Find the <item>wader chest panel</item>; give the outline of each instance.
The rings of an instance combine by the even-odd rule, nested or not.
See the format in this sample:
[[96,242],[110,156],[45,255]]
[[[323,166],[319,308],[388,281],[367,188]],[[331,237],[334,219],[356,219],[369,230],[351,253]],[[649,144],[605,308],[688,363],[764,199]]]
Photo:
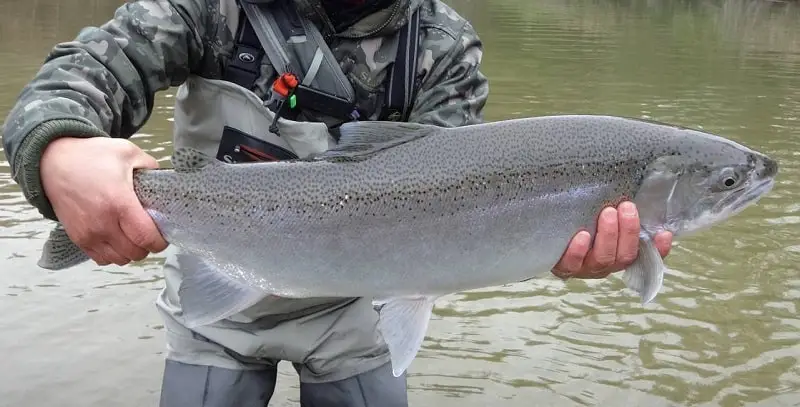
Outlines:
[[[359,119],[353,87],[341,69],[322,35],[313,23],[298,14],[289,0],[278,0],[265,4],[239,0],[239,5],[243,15],[235,35],[235,46],[223,78],[247,89],[252,90],[261,73],[260,66],[264,56],[268,58],[278,77],[287,73],[293,74],[300,82],[291,95],[280,95],[273,91],[271,97],[265,99],[265,105],[282,117],[294,119],[301,110],[308,110],[328,116],[343,122]],[[386,83],[385,100],[379,120],[404,121],[408,119],[415,94],[415,85],[420,27],[420,11],[416,10],[409,18],[409,22],[398,32],[398,42],[396,59],[391,65],[391,72]],[[295,96],[290,106],[286,99]]]

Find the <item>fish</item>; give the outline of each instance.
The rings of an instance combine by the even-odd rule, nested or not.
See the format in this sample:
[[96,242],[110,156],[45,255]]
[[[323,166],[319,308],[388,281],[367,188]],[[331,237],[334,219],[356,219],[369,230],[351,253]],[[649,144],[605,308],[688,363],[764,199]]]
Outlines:
[[[225,319],[272,295],[291,298],[326,297],[371,297],[379,314],[378,329],[389,348],[394,376],[401,376],[416,356],[424,338],[436,299],[446,294],[515,283],[550,274],[575,234],[582,230],[595,233],[597,216],[602,209],[628,199],[637,205],[641,224],[638,257],[621,275],[626,287],[639,295],[642,305],[654,300],[662,287],[666,267],[653,242],[655,234],[667,230],[677,239],[720,224],[753,204],[773,188],[779,163],[766,155],[722,136],[665,123],[607,115],[559,115],[510,119],[451,128],[425,124],[372,121],[345,123],[338,128],[339,142],[326,152],[288,161],[228,164],[190,147],[176,147],[172,157],[172,168],[135,170],[133,190],[167,242],[179,248],[178,261],[188,271],[178,290],[186,326],[194,327]],[[57,225],[46,242],[38,266],[53,270],[68,268],[89,259]]]

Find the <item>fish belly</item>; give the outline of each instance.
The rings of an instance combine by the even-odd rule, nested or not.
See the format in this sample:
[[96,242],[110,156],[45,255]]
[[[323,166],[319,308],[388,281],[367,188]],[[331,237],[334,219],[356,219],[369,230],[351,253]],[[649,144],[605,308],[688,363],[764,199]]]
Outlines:
[[186,233],[187,226],[171,225],[175,236],[182,236],[176,243],[191,252],[211,258],[217,267],[249,284],[274,294],[288,297],[395,296],[418,294],[442,294],[521,281],[548,272],[560,258],[572,236],[582,228],[593,230],[596,203],[586,201],[587,191],[574,189],[567,192],[511,201],[473,209],[431,214],[385,211],[379,217],[368,214],[332,216],[315,223],[308,223],[308,217],[287,212],[276,214],[273,224],[248,230],[265,232],[260,234],[215,231],[216,236],[225,235],[227,239],[208,239],[209,233]]

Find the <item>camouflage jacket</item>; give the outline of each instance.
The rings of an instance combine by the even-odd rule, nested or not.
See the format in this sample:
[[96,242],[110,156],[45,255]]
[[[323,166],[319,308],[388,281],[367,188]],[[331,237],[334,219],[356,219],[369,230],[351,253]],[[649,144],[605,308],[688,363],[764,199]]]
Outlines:
[[[90,137],[99,136],[129,138],[146,123],[153,109],[155,93],[183,83],[190,74],[219,80],[233,48],[233,37],[240,12],[234,0],[138,0],[128,2],[117,10],[113,19],[99,27],[90,27],[81,31],[75,40],[56,45],[35,77],[22,91],[3,128],[3,142],[14,180],[20,185],[27,200],[47,218],[55,220],[56,216],[41,186],[39,162],[46,144],[60,136]],[[397,0],[393,7],[373,13],[341,32],[336,33],[319,0],[293,0],[299,12],[314,22],[326,37],[344,72],[353,84],[360,109],[371,119],[377,117],[383,95],[386,63],[395,57],[381,52],[376,37],[391,35],[404,24],[411,10],[421,7],[421,56],[417,74],[418,91],[409,120],[449,127],[480,123],[488,94],[488,82],[479,70],[483,47],[472,25],[439,0]]]

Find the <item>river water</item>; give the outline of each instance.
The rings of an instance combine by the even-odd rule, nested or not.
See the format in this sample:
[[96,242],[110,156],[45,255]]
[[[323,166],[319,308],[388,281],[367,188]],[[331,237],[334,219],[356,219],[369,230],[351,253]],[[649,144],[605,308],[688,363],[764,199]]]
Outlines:
[[[781,163],[779,182],[767,198],[725,224],[678,243],[666,263],[672,269],[656,302],[643,308],[618,279],[561,282],[552,277],[450,296],[439,301],[424,346],[410,370],[409,389],[412,405],[460,406],[584,406],[800,406],[800,319],[798,315],[800,238],[800,11],[784,3],[767,1],[515,0],[489,1],[450,0],[450,4],[475,24],[485,42],[484,71],[491,80],[487,120],[560,113],[602,113],[655,119],[720,133],[776,157]],[[164,348],[162,327],[152,302],[162,285],[158,255],[129,268],[84,265],[64,272],[45,272],[34,265],[50,226],[25,201],[10,177],[7,161],[0,162],[0,406],[93,405],[140,406],[157,405]],[[22,88],[55,42],[72,39],[81,27],[106,21],[120,2],[93,0],[5,0],[0,5],[0,117],[4,117]],[[172,90],[160,94],[150,121],[134,140],[164,162],[169,158]],[[297,405],[297,375],[283,365],[273,406]]]

